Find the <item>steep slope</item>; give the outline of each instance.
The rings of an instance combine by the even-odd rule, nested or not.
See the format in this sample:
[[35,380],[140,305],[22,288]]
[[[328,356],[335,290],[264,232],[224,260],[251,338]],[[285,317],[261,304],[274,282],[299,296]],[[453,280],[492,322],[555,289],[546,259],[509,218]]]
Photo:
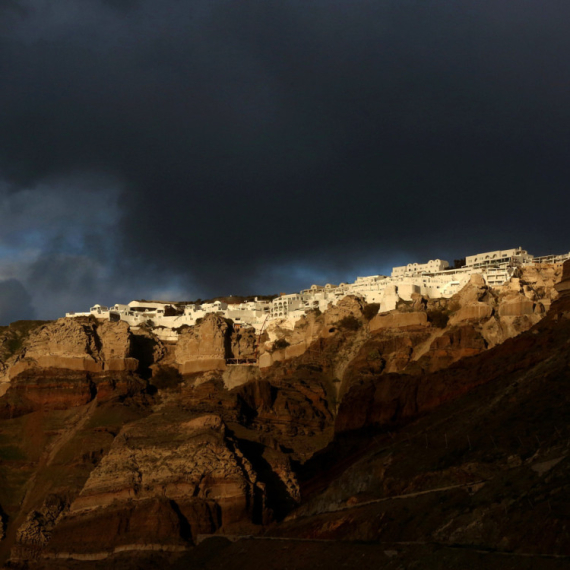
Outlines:
[[[386,567],[405,567],[420,555],[435,561],[443,548],[443,559],[467,565],[490,550],[535,556],[567,556],[564,540],[567,493],[567,394],[570,309],[565,293],[570,275],[554,289],[562,273],[557,265],[533,268],[500,290],[490,289],[476,277],[453,299],[430,300],[417,296],[389,313],[375,315],[376,309],[350,296],[321,315],[313,311],[292,328],[275,326],[261,339],[215,314],[181,332],[178,345],[163,344],[148,330],[131,331],[124,323],[100,323],[90,319],[64,319],[39,326],[29,333],[4,367],[10,388],[0,400],[0,535],[0,554],[13,567],[50,568],[166,567],[176,561],[195,567],[239,567],[242,551],[264,565],[272,541],[292,554],[271,560],[272,568],[288,567],[307,539],[352,541],[349,546],[318,542],[305,547],[312,553],[297,566],[337,553],[348,565],[365,556]],[[220,542],[213,551],[201,538],[210,534],[258,537],[234,543]],[[543,540],[532,532],[531,523],[547,509]],[[260,368],[249,362],[258,355]],[[493,556],[489,567],[500,567]]]
[[[313,460],[302,487],[304,502],[283,524],[273,529],[270,534],[286,537],[380,542],[393,545],[401,562],[410,555],[409,545],[440,545],[442,557],[457,558],[457,549],[533,558],[537,560],[560,560],[560,568],[570,560],[568,515],[570,508],[569,416],[570,396],[570,296],[564,294],[553,305],[547,317],[529,331],[493,349],[435,374],[404,378],[393,374],[353,386],[343,401],[337,420],[337,439],[330,451]],[[344,468],[322,471],[323,465],[338,466],[344,458]],[[457,398],[457,394],[470,385],[470,392]],[[410,423],[409,418],[420,414],[425,416]],[[445,399],[453,399],[425,414]]]

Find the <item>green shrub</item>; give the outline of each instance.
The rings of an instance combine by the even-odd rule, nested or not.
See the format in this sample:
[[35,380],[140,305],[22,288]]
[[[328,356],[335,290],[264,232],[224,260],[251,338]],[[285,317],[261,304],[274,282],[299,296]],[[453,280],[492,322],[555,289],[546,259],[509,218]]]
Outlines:
[[339,328],[348,331],[354,331],[358,330],[361,326],[361,322],[357,318],[352,315],[348,315],[340,320],[337,324]]
[[283,339],[279,339],[274,342],[273,347],[274,349],[279,350],[287,348],[290,344],[286,339],[282,338]]
[[378,349],[374,349],[369,352],[367,356],[367,360],[372,361],[379,360],[382,358],[381,354]]

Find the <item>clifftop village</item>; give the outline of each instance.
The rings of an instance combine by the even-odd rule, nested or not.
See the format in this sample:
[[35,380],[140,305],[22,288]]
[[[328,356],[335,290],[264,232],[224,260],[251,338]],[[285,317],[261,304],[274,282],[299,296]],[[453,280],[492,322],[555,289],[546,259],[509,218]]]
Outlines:
[[409,301],[416,292],[430,298],[449,298],[463,288],[473,274],[482,275],[489,287],[499,287],[516,275],[520,267],[541,263],[561,263],[570,258],[570,253],[537,257],[520,248],[495,251],[468,256],[452,268],[447,261],[436,259],[423,264],[413,263],[399,267],[394,267],[390,276],[377,275],[358,277],[354,283],[314,285],[297,293],[280,295],[272,300],[262,300],[257,297],[252,301],[233,304],[220,301],[200,304],[189,303],[133,301],[108,307],[96,304],[87,312],[65,313],[68,318],[92,315],[98,319],[114,321],[124,320],[132,327],[149,326],[158,337],[166,341],[177,341],[178,329],[183,326],[192,326],[209,313],[215,313],[232,320],[236,327],[252,327],[260,334],[271,321],[279,321],[280,327],[293,328],[296,321],[309,311],[316,309],[323,311],[347,295],[353,295],[364,299],[368,303],[379,303],[379,313],[394,310],[399,300]]

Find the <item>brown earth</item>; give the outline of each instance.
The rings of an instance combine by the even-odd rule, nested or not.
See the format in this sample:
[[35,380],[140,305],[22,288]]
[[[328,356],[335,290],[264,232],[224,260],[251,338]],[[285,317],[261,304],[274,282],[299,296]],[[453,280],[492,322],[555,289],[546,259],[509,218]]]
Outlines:
[[[321,315],[312,311],[291,329],[273,325],[263,339],[214,314],[182,332],[177,346],[161,343],[150,331],[132,331],[123,323],[99,323],[91,319],[63,320],[31,326],[29,332],[0,331],[15,350],[4,352],[3,371],[8,390],[0,400],[0,558],[14,568],[144,568],[173,567],[236,568],[266,565],[276,569],[343,565],[391,568],[411,567],[421,559],[429,568],[480,567],[559,568],[568,561],[568,379],[570,324],[570,268],[567,263],[564,276],[559,266],[529,267],[502,289],[491,289],[476,277],[452,299],[427,300],[417,295],[390,313],[377,315],[357,298],[347,298]],[[237,542],[220,539],[201,540],[204,535],[228,536]],[[258,356],[261,368],[245,362]]]

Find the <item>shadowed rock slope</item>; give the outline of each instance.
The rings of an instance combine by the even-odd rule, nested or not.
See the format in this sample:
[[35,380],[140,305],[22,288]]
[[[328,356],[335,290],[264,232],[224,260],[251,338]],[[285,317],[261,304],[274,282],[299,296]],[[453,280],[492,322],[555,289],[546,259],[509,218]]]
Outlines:
[[[390,313],[377,315],[358,299],[347,298],[324,314],[311,313],[292,328],[274,327],[261,340],[214,314],[183,332],[177,345],[162,344],[150,331],[132,331],[123,323],[100,323],[86,318],[38,324],[19,338],[20,346],[3,361],[6,393],[0,400],[0,557],[11,568],[245,568],[254,565],[280,569],[325,567],[426,568],[563,568],[569,563],[568,415],[570,368],[570,267],[562,278],[560,266],[534,267],[501,289],[491,289],[476,277],[452,300],[428,300],[418,296]],[[262,367],[230,363],[259,355]]]

